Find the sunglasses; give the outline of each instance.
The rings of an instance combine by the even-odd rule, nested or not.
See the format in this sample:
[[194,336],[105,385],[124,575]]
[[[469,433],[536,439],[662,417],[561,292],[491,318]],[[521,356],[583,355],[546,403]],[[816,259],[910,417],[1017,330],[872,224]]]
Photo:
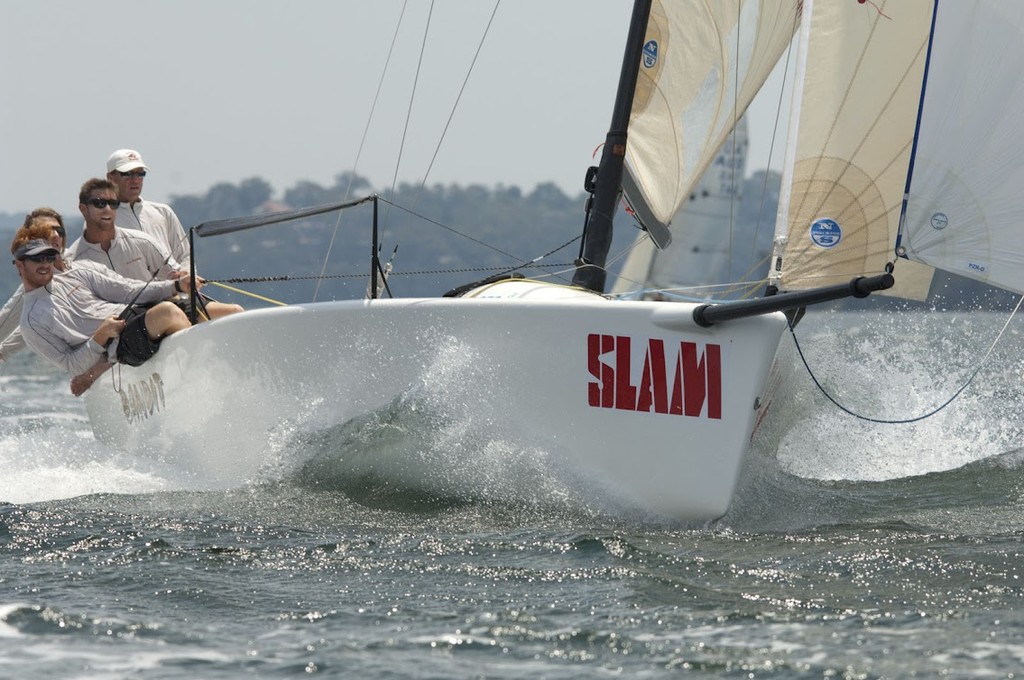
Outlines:
[[120,206],[121,202],[115,199],[106,199],[92,198],[85,201],[85,203],[98,209],[102,209],[106,207],[110,207],[116,210]]
[[123,172],[119,172],[121,177],[138,178],[145,178],[148,172],[144,170],[137,170],[135,171]]
[[28,255],[22,258],[30,261],[34,263],[52,263],[56,261],[57,255],[50,253],[51,254]]

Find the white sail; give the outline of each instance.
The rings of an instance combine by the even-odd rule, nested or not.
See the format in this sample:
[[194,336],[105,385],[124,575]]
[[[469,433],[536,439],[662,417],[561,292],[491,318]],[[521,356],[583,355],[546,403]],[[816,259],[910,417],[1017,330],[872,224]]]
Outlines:
[[[880,273],[892,259],[912,148],[925,68],[934,0],[905,0],[870,3],[828,0],[806,0],[800,33],[797,78],[776,231],[776,248],[770,281],[784,291],[844,283],[861,274]],[[892,292],[903,297],[922,298],[927,295],[932,269],[905,260],[896,267],[897,286]]]
[[649,19],[641,67],[631,115],[627,151],[627,167],[641,195],[629,197],[633,202],[642,201],[658,221],[667,225],[683,205],[785,49],[799,23],[800,0],[738,0],[734,2],[707,2],[703,0],[655,1]]
[[[612,295],[662,299],[740,297],[749,291],[736,283],[751,279],[751,265],[761,261],[755,276],[758,280],[758,287],[763,289],[763,278],[767,268],[765,260],[770,244],[769,226],[762,240],[753,232],[757,225],[737,223],[745,172],[748,143],[746,118],[742,118],[673,220],[677,234],[670,248],[661,251],[643,232],[638,236],[611,291]],[[754,253],[756,244],[761,252]]]
[[959,0],[938,4],[918,140],[909,193],[902,243],[909,257],[944,270],[1024,293],[1024,138],[1021,115],[1024,102],[1024,1]]

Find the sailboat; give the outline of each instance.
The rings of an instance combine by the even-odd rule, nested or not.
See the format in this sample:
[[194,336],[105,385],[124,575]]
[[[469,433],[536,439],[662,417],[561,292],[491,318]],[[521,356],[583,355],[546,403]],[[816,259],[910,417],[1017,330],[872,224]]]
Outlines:
[[[955,83],[932,87],[930,74],[948,72],[984,91],[970,91],[967,102],[988,101],[996,88],[1011,98],[1019,88],[1012,78],[995,84],[969,80],[988,54],[987,39],[977,38],[979,50],[957,58],[942,53],[964,45],[964,29],[996,27],[1007,40],[1024,9],[997,1],[954,3],[919,0],[875,4],[848,0],[745,0],[715,3],[638,0],[633,9],[611,123],[599,165],[587,172],[591,198],[581,254],[572,286],[513,277],[467,286],[460,296],[410,299],[379,297],[376,284],[366,299],[310,303],[250,311],[193,327],[166,339],[156,357],[138,368],[120,367],[86,393],[87,408],[96,438],[135,452],[187,461],[197,478],[214,488],[242,484],[276,463],[283,444],[304,434],[342,428],[411,403],[470,418],[491,443],[508,442],[615,502],[690,522],[719,518],[730,505],[789,309],[848,296],[864,296],[893,285],[891,252],[898,248],[900,272],[914,261],[958,270],[1000,285],[1024,270],[994,245],[1011,230],[990,225],[988,204],[1000,190],[948,169],[964,150],[982,146],[977,139],[950,151],[932,151],[955,138],[942,123],[959,127],[975,110],[949,104],[963,98]],[[796,33],[803,54],[801,105],[793,107],[801,129],[816,130],[810,119],[851,105],[847,131],[862,138],[833,146],[836,125],[817,124],[819,138],[791,136],[782,223],[791,226],[775,240],[770,281],[779,294],[717,304],[606,295],[612,221],[622,194],[655,248],[672,248],[674,219]],[[806,287],[796,282],[801,236],[809,234],[814,246],[835,254],[851,243],[864,259],[836,256],[845,268],[831,278],[812,274]],[[193,237],[213,236],[358,203],[354,202],[272,215],[211,222],[192,228]],[[399,487],[428,483],[414,460],[374,471]],[[1005,163],[1006,136],[975,170],[1017,172]],[[1011,103],[1005,111],[989,111],[985,134],[1007,135],[1006,114],[1022,108]],[[375,219],[371,239],[370,281],[382,278]],[[880,92],[870,79],[861,87],[860,63],[886,72]],[[817,32],[837,55],[834,64],[818,54]],[[870,147],[880,166],[863,166],[857,153]],[[989,14],[982,25],[963,21],[970,9]],[[830,169],[832,177],[823,181],[806,167]],[[904,110],[892,110],[893,100],[910,102]],[[857,237],[861,222],[870,234]]]

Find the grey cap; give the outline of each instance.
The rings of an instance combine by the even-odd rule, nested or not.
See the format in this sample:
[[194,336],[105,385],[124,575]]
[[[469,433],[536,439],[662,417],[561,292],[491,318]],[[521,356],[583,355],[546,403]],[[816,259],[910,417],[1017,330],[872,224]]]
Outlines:
[[40,239],[35,239],[27,242],[15,250],[14,254],[15,260],[22,260],[29,256],[41,255],[49,253],[55,255],[59,255],[60,251],[54,247],[47,241]]

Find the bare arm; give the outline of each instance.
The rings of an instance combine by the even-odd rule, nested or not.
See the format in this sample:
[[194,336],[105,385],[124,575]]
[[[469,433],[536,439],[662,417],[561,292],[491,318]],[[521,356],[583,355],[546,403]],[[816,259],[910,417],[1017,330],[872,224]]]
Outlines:
[[97,379],[113,365],[103,356],[92,366],[84,372],[72,378],[70,382],[71,391],[74,396],[78,397],[85,393]]

